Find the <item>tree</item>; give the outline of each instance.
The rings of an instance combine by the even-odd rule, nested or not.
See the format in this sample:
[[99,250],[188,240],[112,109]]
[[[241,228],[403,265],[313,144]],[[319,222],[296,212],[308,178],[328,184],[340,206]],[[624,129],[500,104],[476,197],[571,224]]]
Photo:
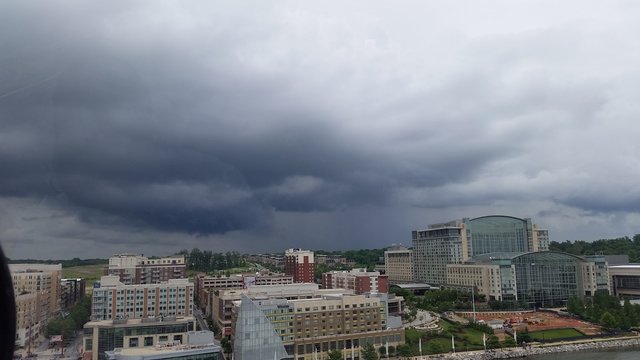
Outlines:
[[605,311],[601,317],[599,323],[603,326],[608,329],[612,329],[617,327],[618,323],[616,319],[609,311]]
[[514,338],[510,336],[507,336],[504,341],[503,343],[504,347],[508,348],[509,347],[514,347],[516,346],[516,342]]
[[330,351],[327,353],[327,359],[330,360],[342,360],[343,358],[342,352],[339,350],[335,349]]
[[379,358],[377,353],[374,347],[371,343],[367,343],[363,349],[362,350],[362,358],[365,360],[378,360]]
[[500,348],[500,343],[498,337],[494,335],[490,335],[487,339],[487,347],[491,349],[498,348]]
[[221,346],[224,353],[227,354],[227,355],[232,353],[233,351],[233,349],[231,343],[227,337],[223,337],[221,340]]

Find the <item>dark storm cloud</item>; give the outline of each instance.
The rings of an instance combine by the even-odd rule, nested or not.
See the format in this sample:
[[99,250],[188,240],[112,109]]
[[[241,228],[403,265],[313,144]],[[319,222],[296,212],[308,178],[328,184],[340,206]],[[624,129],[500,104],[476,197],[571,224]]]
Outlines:
[[[493,23],[437,4],[427,8],[418,3],[411,14],[397,13],[374,3],[365,8],[347,4],[337,12],[332,4],[315,5],[242,3],[226,6],[199,3],[118,2],[61,4],[53,3],[3,2],[0,11],[0,95],[0,198],[9,208],[1,236],[15,243],[37,236],[43,242],[66,238],[103,244],[142,244],[153,241],[168,244],[228,239],[249,249],[255,241],[293,247],[303,234],[322,229],[303,241],[342,246],[373,221],[377,226],[365,237],[380,245],[391,242],[392,232],[458,217],[505,211],[523,217],[538,213],[551,224],[555,213],[569,212],[575,224],[585,214],[638,213],[634,204],[638,148],[632,140],[639,127],[627,124],[639,111],[633,106],[637,74],[624,48],[637,45],[617,29],[617,22],[586,25],[574,19],[592,15],[569,7],[551,20],[512,9],[518,21],[481,10]],[[605,173],[621,173],[614,186],[630,196],[616,196]],[[599,31],[614,36],[620,48],[611,47],[609,37],[598,37]],[[633,17],[620,17],[623,24],[633,24]]]

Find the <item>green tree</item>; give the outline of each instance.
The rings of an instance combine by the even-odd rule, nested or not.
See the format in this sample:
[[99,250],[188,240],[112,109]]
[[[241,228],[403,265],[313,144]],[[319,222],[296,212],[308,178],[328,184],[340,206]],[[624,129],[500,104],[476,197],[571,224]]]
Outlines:
[[616,319],[609,311],[605,311],[602,315],[599,322],[601,325],[608,329],[612,329],[618,327],[618,323]]
[[332,350],[327,353],[327,359],[330,360],[343,360],[343,356],[341,351],[336,349]]
[[375,349],[373,345],[371,343],[367,343],[363,349],[362,350],[362,356],[364,360],[377,360],[379,359],[378,354]]
[[516,342],[514,338],[510,336],[507,336],[504,341],[503,344],[505,348],[511,347],[515,347],[516,346]]
[[500,348],[500,343],[498,337],[494,335],[490,335],[487,339],[487,347],[491,349]]
[[230,355],[233,351],[233,349],[231,343],[227,337],[222,337],[221,342],[220,342],[223,352],[228,355],[229,353]]

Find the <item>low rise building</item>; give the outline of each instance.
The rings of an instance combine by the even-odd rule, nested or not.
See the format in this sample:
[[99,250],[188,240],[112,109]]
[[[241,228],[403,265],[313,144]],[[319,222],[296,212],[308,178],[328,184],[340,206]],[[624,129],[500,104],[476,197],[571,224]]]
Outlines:
[[105,351],[108,360],[157,360],[161,359],[165,360],[195,360],[199,359],[216,360],[224,360],[221,347],[214,343],[214,336],[212,332],[208,331],[193,331],[187,333],[186,343],[172,342],[159,343],[152,347],[140,347],[118,348],[112,351]]
[[151,348],[155,346],[167,344],[183,344],[188,338],[189,332],[194,331],[196,326],[194,317],[151,317],[142,319],[132,319],[110,320],[90,321],[84,325],[83,350],[83,360],[108,360],[106,352],[118,349],[130,349]]

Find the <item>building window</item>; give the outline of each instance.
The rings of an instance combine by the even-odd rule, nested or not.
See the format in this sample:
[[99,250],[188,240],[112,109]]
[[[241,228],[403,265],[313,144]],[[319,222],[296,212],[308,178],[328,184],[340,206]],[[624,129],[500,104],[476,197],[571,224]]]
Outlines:
[[130,338],[129,341],[129,347],[138,347],[138,340],[140,340],[136,337],[137,338]]

